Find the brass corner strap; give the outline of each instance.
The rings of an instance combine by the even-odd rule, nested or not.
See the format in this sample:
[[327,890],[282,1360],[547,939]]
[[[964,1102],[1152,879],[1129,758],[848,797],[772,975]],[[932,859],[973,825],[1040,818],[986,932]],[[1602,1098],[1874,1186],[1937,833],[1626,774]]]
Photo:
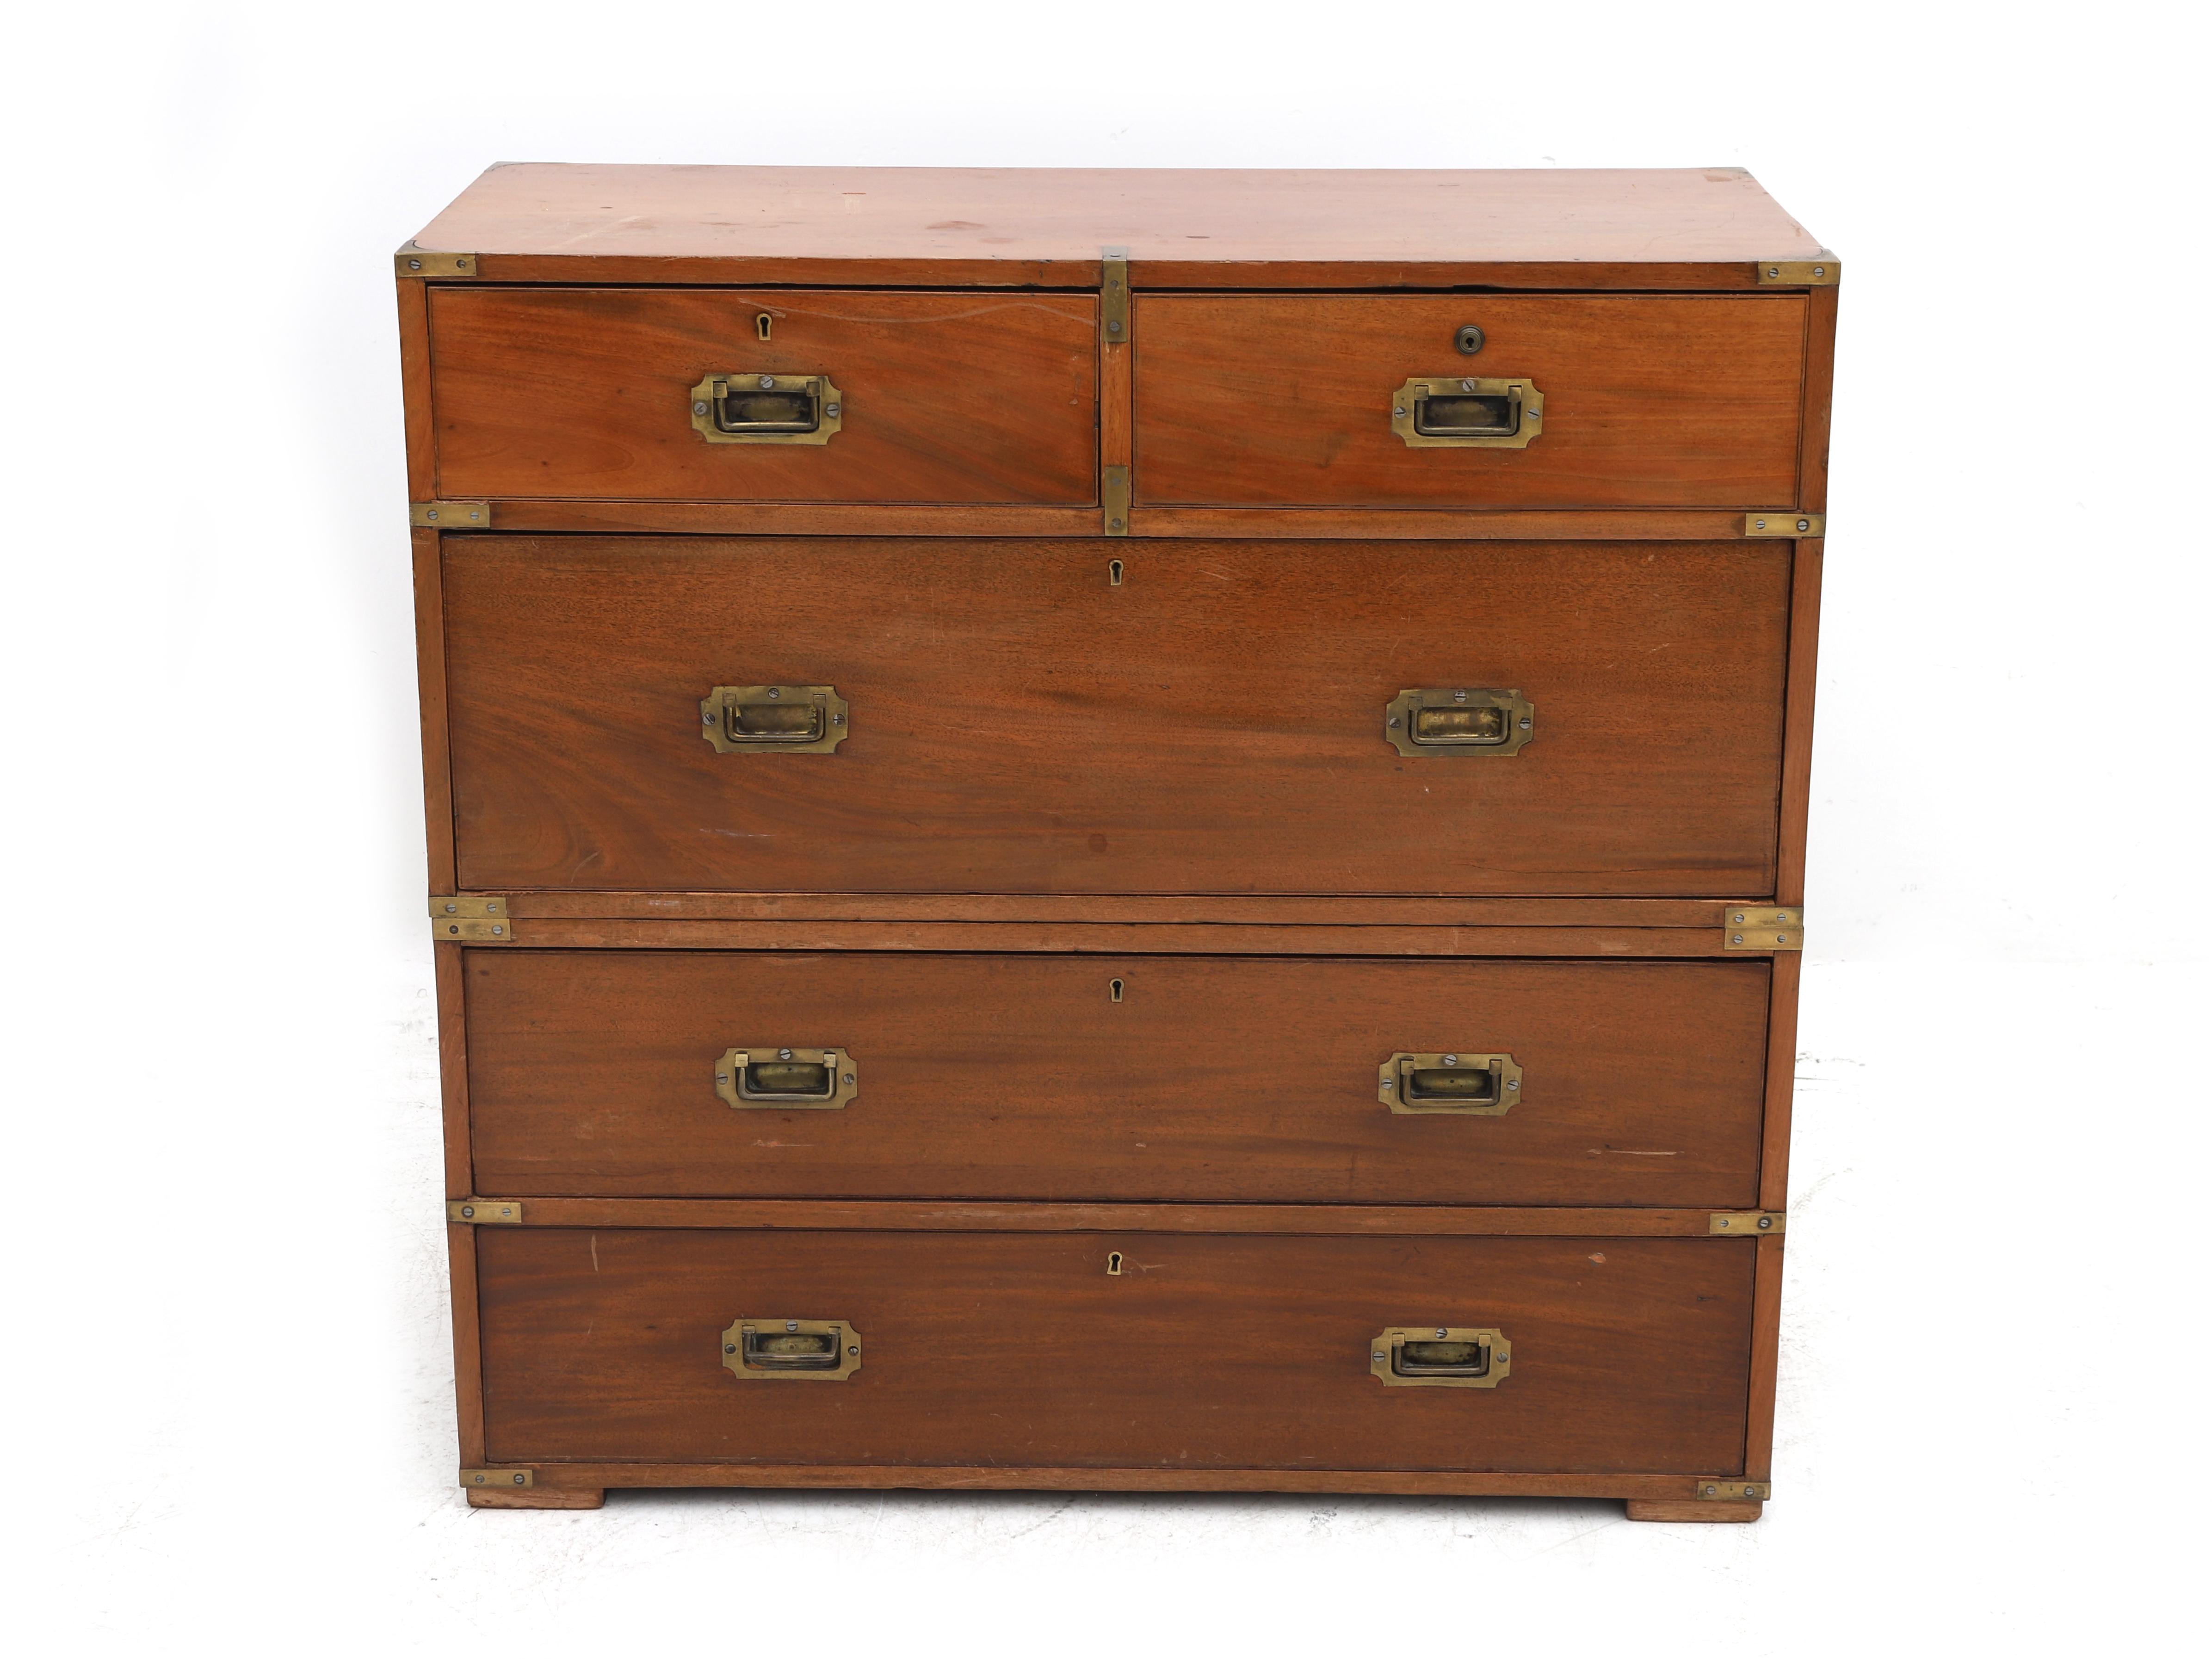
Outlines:
[[402,278],[472,279],[479,275],[479,259],[476,253],[425,250],[411,243],[394,253],[395,275]]
[[1780,1211],[1741,1211],[1711,1213],[1709,1217],[1709,1236],[1747,1236],[1778,1235],[1785,1231],[1786,1212]]
[[1758,510],[1747,514],[1743,534],[1747,538],[1814,538],[1825,537],[1825,514],[1782,508]]
[[1802,908],[1752,903],[1733,903],[1723,907],[1723,949],[1731,951],[1802,951],[1804,916]]
[[514,925],[508,913],[508,901],[503,897],[450,896],[432,897],[428,903],[434,939],[441,942],[489,944],[513,942]]
[[410,527],[445,530],[489,530],[492,526],[492,504],[488,501],[434,501],[410,503]]
[[1841,261],[1825,249],[1814,259],[1761,261],[1756,268],[1757,285],[1764,287],[1817,287],[1838,285],[1840,282]]
[[1693,1495],[1698,1500],[1723,1502],[1767,1501],[1771,1496],[1771,1482],[1747,1480],[1735,1477],[1700,1480],[1696,1484]]
[[468,1198],[447,1201],[446,1207],[448,1220],[458,1224],[477,1225],[520,1224],[524,1219],[522,1205],[520,1201]]
[[1103,468],[1103,502],[1105,534],[1110,537],[1127,537],[1133,490],[1130,467],[1124,465],[1109,465]]
[[459,1471],[459,1485],[470,1488],[529,1488],[535,1485],[535,1470],[527,1468],[491,1469],[476,1469],[464,1468]]
[[1101,298],[1101,338],[1109,345],[1126,344],[1133,337],[1127,247],[1109,246],[1102,249]]

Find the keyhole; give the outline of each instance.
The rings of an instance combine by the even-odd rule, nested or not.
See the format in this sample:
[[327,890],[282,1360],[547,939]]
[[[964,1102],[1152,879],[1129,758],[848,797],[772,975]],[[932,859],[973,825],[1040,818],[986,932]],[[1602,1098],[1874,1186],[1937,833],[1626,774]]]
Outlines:
[[1120,1251],[1109,1252],[1107,1272],[1109,1276],[1120,1276],[1123,1270],[1123,1255]]
[[1109,998],[1112,1002],[1118,1004],[1123,1000],[1124,981],[1117,977],[1109,980]]
[[763,313],[757,316],[757,328],[759,339],[764,342],[769,340],[771,337],[773,319],[769,313]]
[[1109,586],[1121,586],[1123,581],[1124,566],[1123,562],[1118,559],[1109,561]]

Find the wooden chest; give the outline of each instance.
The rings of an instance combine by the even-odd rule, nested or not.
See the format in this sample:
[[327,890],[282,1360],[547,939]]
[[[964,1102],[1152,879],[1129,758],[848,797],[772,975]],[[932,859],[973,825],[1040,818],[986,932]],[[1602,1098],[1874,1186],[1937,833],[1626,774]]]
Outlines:
[[529,167],[495,167],[397,255],[444,1091],[462,1485],[479,1506],[589,1507],[611,1486],[1036,1487],[1615,1496],[1644,1519],[1750,1520],[1768,1497],[1837,264],[1741,171],[1332,173]]

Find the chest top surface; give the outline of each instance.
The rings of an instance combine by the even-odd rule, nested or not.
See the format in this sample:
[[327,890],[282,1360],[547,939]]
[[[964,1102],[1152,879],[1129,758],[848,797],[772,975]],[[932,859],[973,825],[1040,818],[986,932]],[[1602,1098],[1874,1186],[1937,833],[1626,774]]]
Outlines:
[[1747,172],[1737,168],[1642,170],[1249,170],[875,168],[507,163],[489,169],[418,235],[415,246],[478,255],[484,278],[605,280],[627,262],[633,280],[856,281],[1093,287],[1104,248],[1125,249],[1134,281],[1145,285],[1243,286],[1399,285],[1486,280],[1624,286],[1752,287],[1759,262],[1810,260],[1825,252]]

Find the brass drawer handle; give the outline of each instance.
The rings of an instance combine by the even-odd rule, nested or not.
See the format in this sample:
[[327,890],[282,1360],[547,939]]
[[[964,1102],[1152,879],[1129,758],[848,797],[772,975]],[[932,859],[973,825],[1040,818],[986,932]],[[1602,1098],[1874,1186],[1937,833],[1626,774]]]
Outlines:
[[842,428],[842,394],[825,375],[747,371],[709,374],[690,392],[690,422],[709,444],[768,443],[824,445]]
[[1391,428],[1409,447],[1526,447],[1540,433],[1543,417],[1544,395],[1526,378],[1498,379],[1443,376],[1410,379],[1393,395]]
[[1510,1342],[1495,1328],[1393,1328],[1382,1332],[1370,1344],[1370,1372],[1386,1386],[1498,1387],[1510,1372]]
[[1397,1053],[1381,1065],[1377,1098],[1395,1114],[1449,1114],[1502,1116],[1522,1098],[1523,1072],[1509,1054],[1464,1052]]
[[728,1104],[736,1109],[840,1109],[857,1097],[857,1063],[848,1049],[810,1048],[760,1047],[731,1048],[715,1062],[715,1092]]
[[758,752],[833,753],[849,730],[849,706],[831,686],[816,685],[717,686],[700,702],[703,736],[718,753]]
[[862,1346],[859,1333],[845,1322],[740,1317],[721,1334],[722,1364],[740,1379],[843,1380],[860,1369]]
[[1515,755],[1533,738],[1534,704],[1515,690],[1455,688],[1404,690],[1385,707],[1385,738],[1403,757],[1431,757],[1451,755]]

